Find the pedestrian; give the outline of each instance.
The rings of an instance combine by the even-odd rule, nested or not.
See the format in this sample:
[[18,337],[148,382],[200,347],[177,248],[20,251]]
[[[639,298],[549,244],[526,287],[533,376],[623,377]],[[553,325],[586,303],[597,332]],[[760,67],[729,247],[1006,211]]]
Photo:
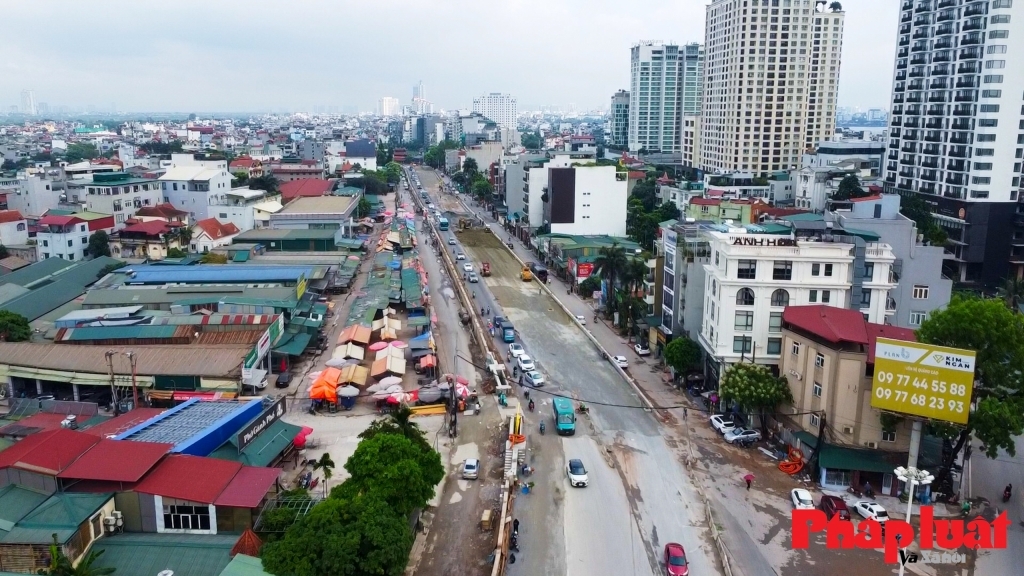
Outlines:
[[752,482],[750,478],[746,478],[745,480],[746,482],[746,489],[749,491]]
[[513,534],[517,534],[519,530],[519,525],[520,523],[518,519],[514,519],[513,524]]
[[748,474],[743,477],[743,478],[746,483],[746,488],[749,492],[751,485],[753,478],[754,480],[754,475],[752,474]]
[[684,422],[687,418],[687,408],[684,407],[683,412],[684,418]]

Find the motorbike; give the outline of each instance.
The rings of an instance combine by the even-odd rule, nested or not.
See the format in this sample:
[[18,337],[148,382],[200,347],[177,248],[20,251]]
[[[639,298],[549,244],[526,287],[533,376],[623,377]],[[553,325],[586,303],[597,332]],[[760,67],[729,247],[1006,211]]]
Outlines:
[[541,435],[544,435],[546,427],[545,428],[545,423],[542,421],[539,426]]
[[530,400],[528,404],[528,408],[530,412],[533,412],[535,408],[535,404],[533,400]]
[[1011,490],[1008,486],[1004,491],[1003,493],[1002,500],[1004,503],[1008,501],[1011,497]]

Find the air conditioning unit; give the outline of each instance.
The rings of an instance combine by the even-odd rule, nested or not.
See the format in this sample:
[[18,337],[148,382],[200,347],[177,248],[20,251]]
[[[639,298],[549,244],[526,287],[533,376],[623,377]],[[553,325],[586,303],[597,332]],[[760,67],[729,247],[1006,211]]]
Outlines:
[[789,374],[798,380],[798,381],[802,379],[802,378],[801,374],[796,371],[792,369],[790,371],[789,369]]
[[876,449],[877,447],[877,442],[865,442],[864,444],[867,448],[872,449]]
[[854,433],[854,428],[850,426],[844,426],[842,429],[843,433],[849,435]]

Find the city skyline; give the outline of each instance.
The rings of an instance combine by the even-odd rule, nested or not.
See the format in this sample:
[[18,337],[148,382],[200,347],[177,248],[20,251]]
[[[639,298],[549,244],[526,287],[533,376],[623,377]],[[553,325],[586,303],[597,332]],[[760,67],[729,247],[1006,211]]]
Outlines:
[[[19,105],[22,90],[33,90],[36,103],[48,103],[51,111],[63,107],[131,112],[246,111],[310,111],[316,106],[370,112],[385,95],[408,102],[412,86],[422,80],[437,109],[470,109],[473,97],[486,92],[514,93],[527,111],[527,103],[575,104],[579,110],[607,109],[610,94],[629,85],[630,46],[644,39],[684,44],[704,41],[705,4],[653,0],[626,14],[613,2],[568,0],[553,5],[526,0],[509,9],[466,4],[398,2],[398,9],[345,1],[329,7],[356,19],[376,20],[393,17],[394,37],[415,37],[417,25],[434,17],[458,25],[464,34],[436,39],[417,48],[412,58],[406,44],[354,43],[346,47],[345,75],[311,75],[322,66],[311,61],[309,54],[331,54],[328,19],[310,21],[308,31],[285,44],[264,42],[265,37],[280,32],[271,4],[227,2],[215,5],[184,2],[160,7],[117,1],[109,8],[128,21],[162,23],[152,27],[119,28],[118,41],[132,49],[109,51],[109,47],[91,40],[97,15],[88,5],[46,3],[10,7],[2,71],[6,80],[0,90],[0,110]],[[838,105],[868,108],[886,106],[894,62],[898,3],[887,0],[865,0],[845,7],[847,17]],[[508,73],[508,68],[494,65],[496,54],[531,52],[522,35],[493,35],[485,24],[492,20],[545,41],[543,53],[563,55],[552,59],[530,57],[530,74]],[[237,64],[244,60],[263,62],[259,69],[273,73],[257,81]],[[49,33],[41,36],[33,25],[41,15],[46,16]],[[455,53],[462,64],[455,68],[442,65]],[[311,2],[297,6],[319,13],[324,6]],[[593,30],[601,30],[601,42],[589,42]],[[141,88],[128,91],[117,88],[125,82]],[[202,13],[204,18],[195,22],[193,13]],[[536,20],[539,9],[548,16]],[[171,31],[189,29],[185,36]],[[566,35],[565,22],[573,23]]]

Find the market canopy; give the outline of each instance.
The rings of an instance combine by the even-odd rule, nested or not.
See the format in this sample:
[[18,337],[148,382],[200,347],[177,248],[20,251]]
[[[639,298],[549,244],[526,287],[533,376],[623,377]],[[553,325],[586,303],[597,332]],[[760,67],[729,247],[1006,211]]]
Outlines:
[[394,330],[386,327],[380,330],[380,334],[379,336],[381,340],[393,340],[397,339],[397,335]]
[[312,337],[309,333],[300,332],[295,334],[293,337],[280,344],[274,348],[274,352],[280,354],[284,354],[292,356],[299,356],[305,351]]
[[380,350],[376,352],[375,360],[379,360],[390,356],[404,360],[405,357],[404,350],[398,348],[390,347],[390,346]]
[[356,342],[362,344],[368,344],[370,341],[372,332],[369,327],[358,325],[352,325],[345,328],[340,334],[337,342],[339,345],[351,342]]
[[363,360],[365,357],[365,349],[350,341],[349,343],[336,347],[334,352],[332,358],[337,359],[354,358],[352,359]]
[[367,368],[359,365],[350,365],[342,369],[339,383],[344,384],[353,384],[359,386],[364,386],[369,372]]
[[436,366],[436,358],[433,354],[422,357],[419,364],[421,368],[432,368]]
[[378,379],[390,375],[402,376],[406,370],[406,363],[404,359],[398,358],[391,355],[373,362],[370,372],[371,376]]

